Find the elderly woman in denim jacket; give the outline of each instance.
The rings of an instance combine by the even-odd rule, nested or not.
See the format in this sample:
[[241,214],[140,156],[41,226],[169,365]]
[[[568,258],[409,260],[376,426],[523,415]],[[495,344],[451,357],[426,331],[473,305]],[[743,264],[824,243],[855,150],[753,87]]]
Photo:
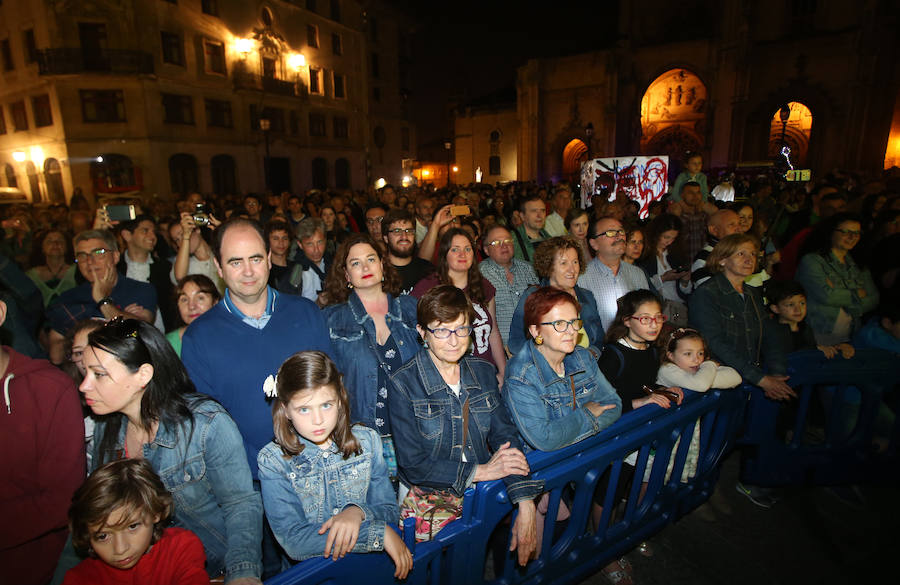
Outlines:
[[339,247],[325,283],[325,317],[329,330],[338,369],[344,373],[344,383],[350,398],[351,420],[375,429],[381,435],[390,475],[396,478],[396,461],[391,431],[387,397],[391,388],[390,377],[393,371],[414,356],[420,347],[416,330],[416,298],[400,294],[401,280],[393,266],[384,260],[383,247],[365,233],[350,235]]
[[851,214],[841,213],[824,220],[816,225],[804,245],[806,254],[802,256],[796,276],[807,292],[808,308],[808,321],[819,345],[833,345],[849,341],[854,333],[859,330],[862,315],[872,310],[878,305],[879,293],[868,270],[857,266],[850,253],[860,240],[861,224],[858,217]]
[[224,573],[225,583],[237,585],[259,584],[261,571],[262,507],[260,496],[254,489],[242,439],[234,422],[221,405],[196,392],[185,369],[165,337],[151,325],[137,320],[116,318],[90,334],[82,358],[87,373],[79,389],[94,414],[103,417],[95,426],[91,464],[93,468],[123,457],[142,457],[148,460],[173,495],[175,524],[194,532],[203,541],[209,575],[214,578]]
[[759,247],[756,237],[746,234],[733,234],[721,239],[711,252],[706,265],[713,276],[699,287],[690,298],[689,323],[707,339],[710,351],[716,360],[737,370],[745,380],[761,387],[769,399],[783,400],[795,397],[795,393],[787,383],[785,350],[779,341],[775,324],[768,316],[761,294],[757,288],[745,284],[745,278],[754,273]]
[[[393,375],[394,390],[389,396],[392,425],[396,442],[399,474],[405,488],[417,487],[438,490],[451,489],[458,497],[474,482],[504,479],[509,499],[519,510],[512,532],[510,550],[517,550],[519,563],[525,565],[535,551],[536,541],[534,498],[542,492],[543,482],[531,479],[529,466],[522,451],[518,434],[501,399],[493,366],[486,361],[467,355],[475,312],[464,292],[453,285],[440,285],[424,293],[417,306],[418,331],[426,346]],[[461,423],[469,412],[465,445]]]
[[524,321],[533,340],[510,360],[503,390],[503,398],[520,433],[529,447],[544,451],[560,449],[593,435],[612,424],[621,415],[621,399],[600,371],[591,353],[575,342],[581,326],[580,305],[568,292],[550,287],[541,287],[529,296],[524,307]]
[[[559,236],[542,242],[535,251],[534,268],[541,280],[540,287],[550,287],[566,292],[577,300],[580,306],[581,326],[577,332],[576,344],[585,348],[594,347],[597,357],[603,340],[603,329],[594,296],[590,291],[576,285],[579,276],[584,274],[588,260],[577,240],[571,236]],[[531,286],[523,293],[512,317],[508,340],[510,352],[515,355],[525,347],[528,340],[524,321],[525,305],[530,295],[538,290],[538,286]]]

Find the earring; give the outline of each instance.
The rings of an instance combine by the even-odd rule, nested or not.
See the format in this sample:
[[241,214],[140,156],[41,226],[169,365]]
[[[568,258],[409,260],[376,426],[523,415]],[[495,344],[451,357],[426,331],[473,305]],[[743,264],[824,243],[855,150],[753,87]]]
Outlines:
[[347,284],[347,288],[349,289],[353,289],[354,288],[352,284],[353,283],[348,282]]
[[542,345],[544,341],[542,336],[540,335],[539,335],[533,339],[536,345]]
[[429,344],[428,344],[427,340],[423,340],[423,346],[426,350],[427,349],[429,348]]
[[385,280],[385,278],[383,275],[381,281],[382,282],[386,281]]

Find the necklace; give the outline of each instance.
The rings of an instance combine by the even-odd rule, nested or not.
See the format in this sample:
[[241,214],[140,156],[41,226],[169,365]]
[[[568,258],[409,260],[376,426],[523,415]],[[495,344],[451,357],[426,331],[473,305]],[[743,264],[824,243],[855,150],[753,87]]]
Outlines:
[[[623,339],[625,340],[629,347],[633,349],[640,350],[645,349],[649,346],[651,342],[642,340],[635,340],[630,337],[630,335],[626,335]],[[644,346],[643,348],[635,347],[634,343],[635,344],[640,344]]]

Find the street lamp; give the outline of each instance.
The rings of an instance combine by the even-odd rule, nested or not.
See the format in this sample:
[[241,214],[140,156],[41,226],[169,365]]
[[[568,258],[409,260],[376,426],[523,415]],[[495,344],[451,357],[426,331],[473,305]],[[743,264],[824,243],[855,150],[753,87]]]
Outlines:
[[782,146],[786,145],[785,138],[786,130],[786,126],[791,114],[791,109],[789,103],[784,103],[786,104],[782,105],[779,111],[779,115],[782,126],[781,140]]
[[587,149],[587,160],[590,161],[591,159],[591,155],[592,137],[594,132],[594,128],[592,122],[589,122],[585,128],[586,141]]
[[269,132],[271,125],[271,121],[266,118],[259,118],[259,129],[264,133],[265,147],[264,172],[265,187],[267,191],[271,189],[269,173],[270,161],[269,138]]
[[444,142],[444,147],[447,152],[447,186],[451,185],[450,168],[450,152],[452,144],[449,140]]

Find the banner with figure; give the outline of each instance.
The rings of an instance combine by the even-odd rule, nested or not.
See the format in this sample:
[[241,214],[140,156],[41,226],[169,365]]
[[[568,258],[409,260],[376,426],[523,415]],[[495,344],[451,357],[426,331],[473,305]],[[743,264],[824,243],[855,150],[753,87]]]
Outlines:
[[667,177],[669,160],[667,155],[651,156],[637,156],[598,158],[582,163],[581,176],[581,207],[586,208],[592,205],[592,196],[597,195],[605,195],[608,201],[623,197],[637,202],[640,207],[640,218],[646,218],[650,204],[659,199],[668,191],[668,181]]

